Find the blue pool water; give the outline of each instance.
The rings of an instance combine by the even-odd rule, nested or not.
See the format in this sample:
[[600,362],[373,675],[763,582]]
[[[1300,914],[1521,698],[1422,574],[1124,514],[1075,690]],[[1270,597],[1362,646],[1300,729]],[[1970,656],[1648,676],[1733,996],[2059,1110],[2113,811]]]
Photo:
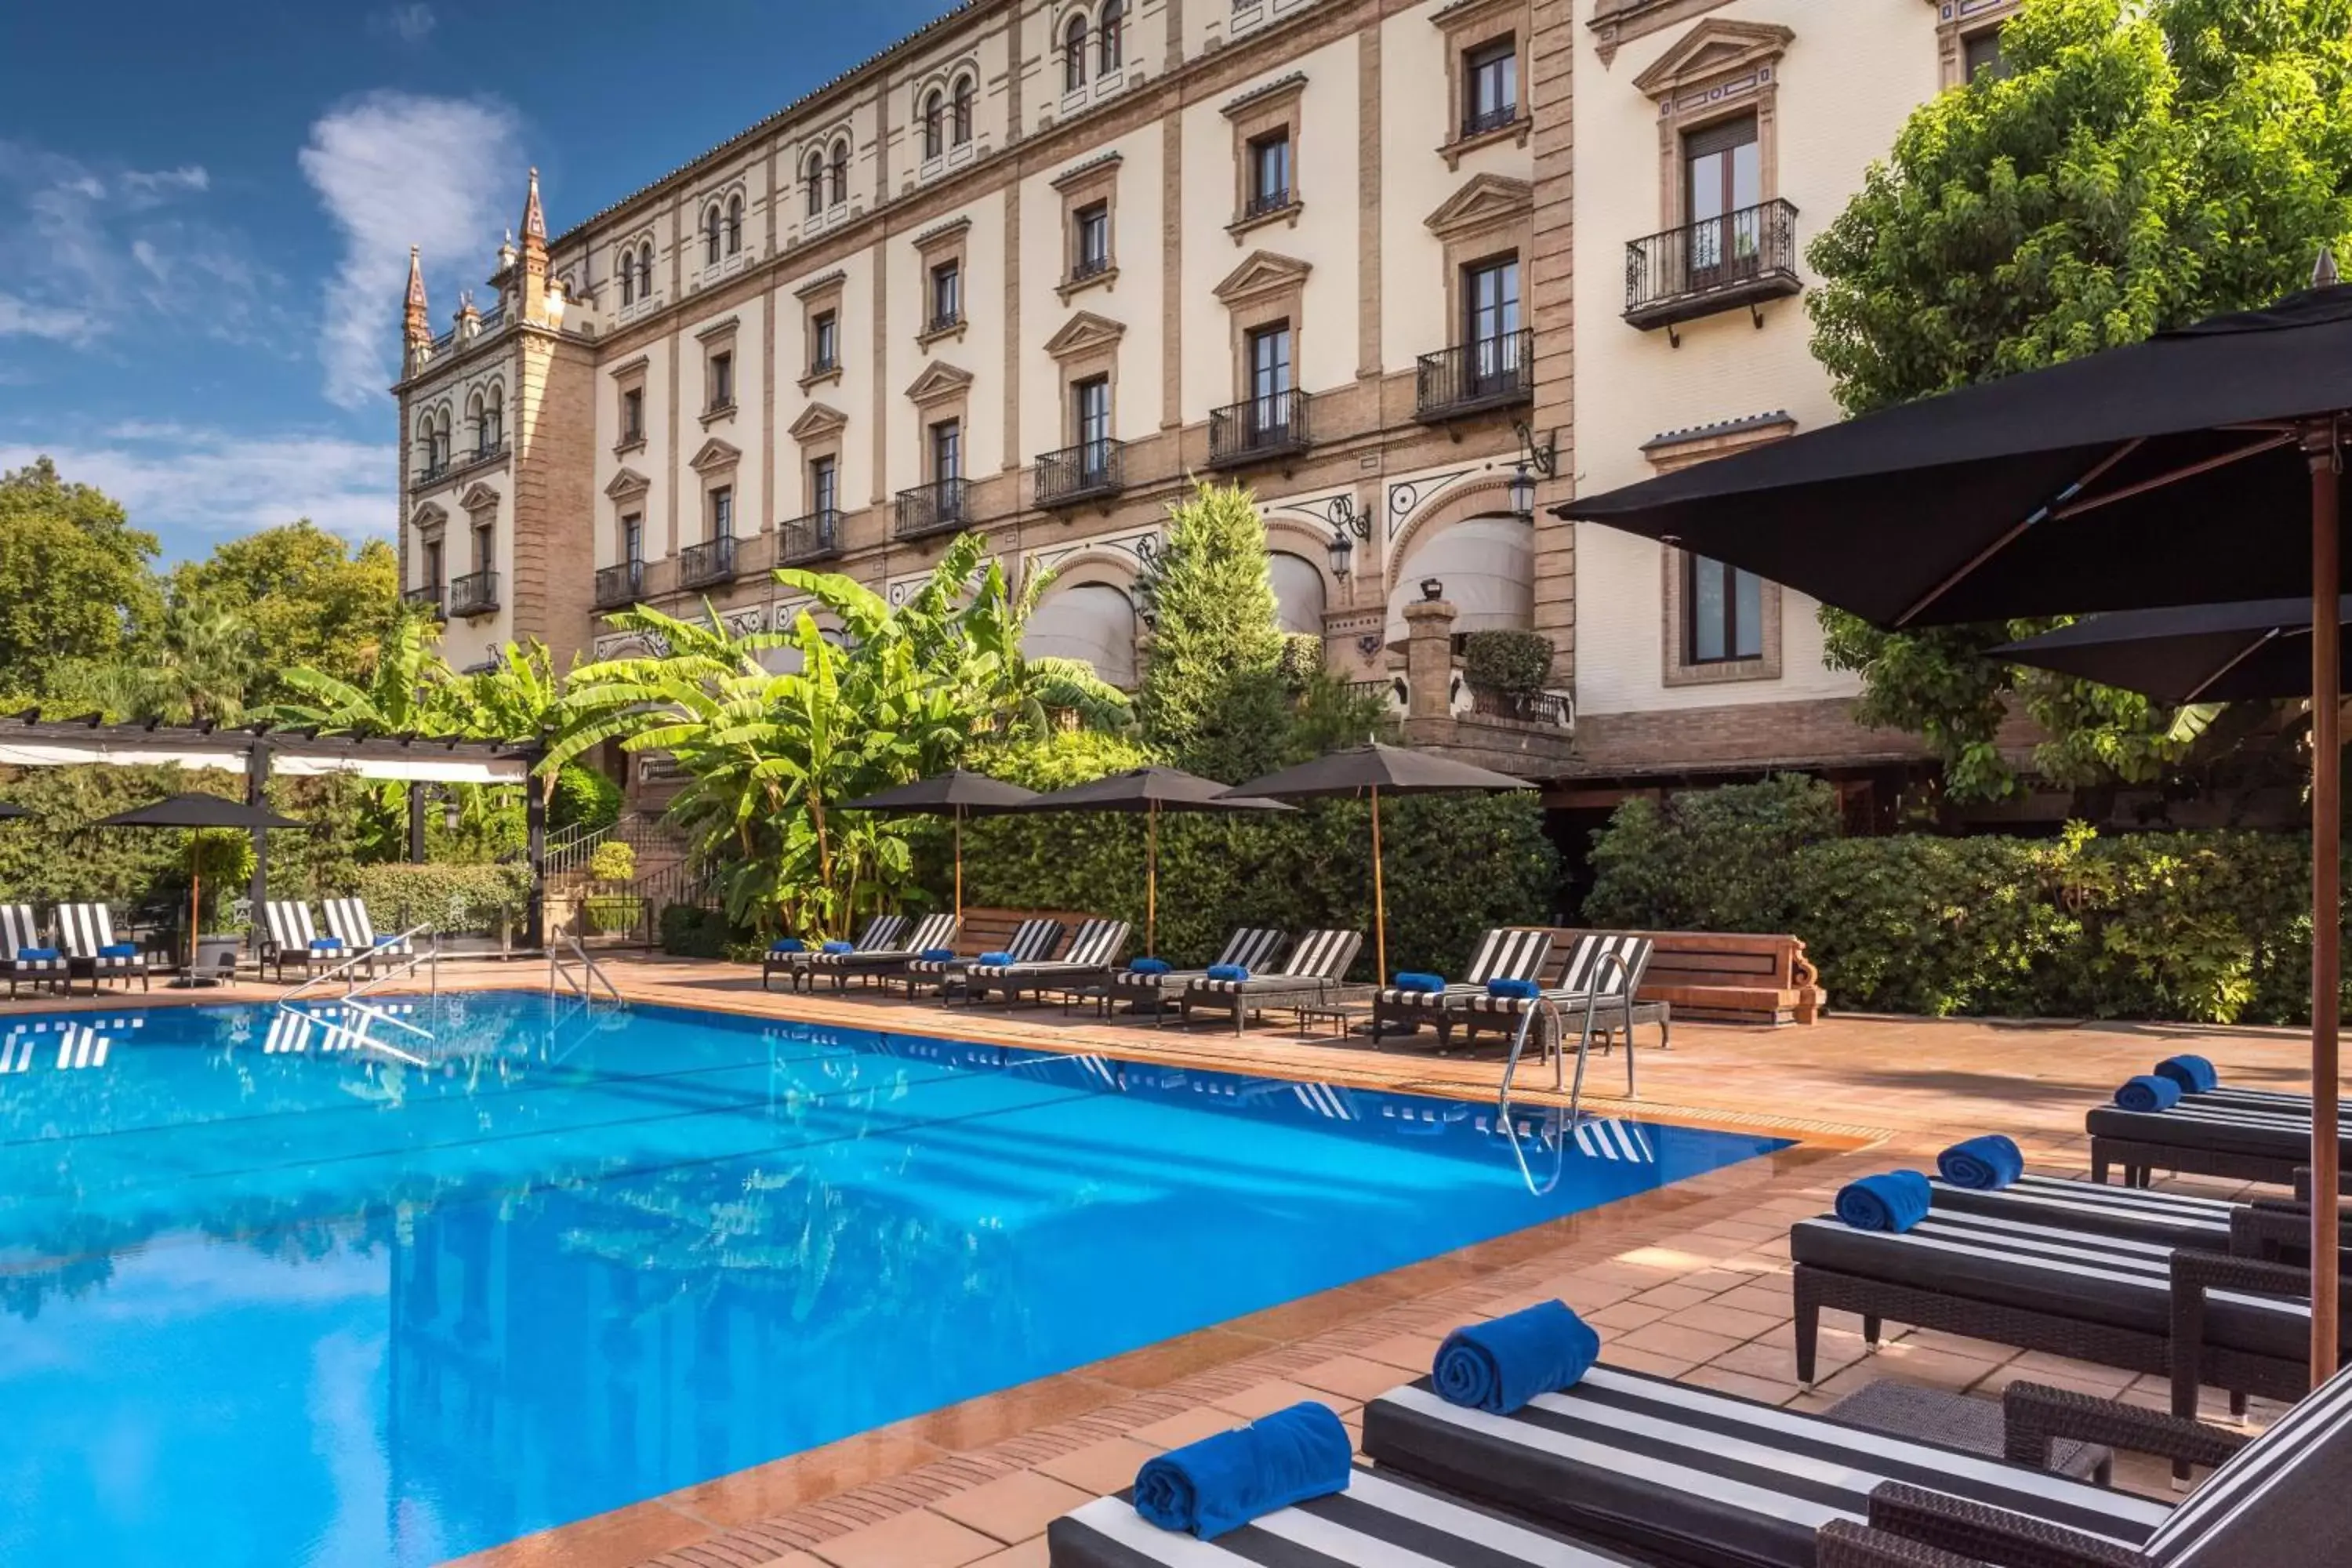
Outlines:
[[1535,1120],[1499,1134],[1486,1109],[1403,1097],[650,1007],[597,1014],[502,994],[441,999],[406,1016],[434,1039],[371,1023],[385,1051],[258,1006],[179,1009],[0,1022],[0,1563],[427,1564],[1766,1152],[1777,1141],[1679,1128]]

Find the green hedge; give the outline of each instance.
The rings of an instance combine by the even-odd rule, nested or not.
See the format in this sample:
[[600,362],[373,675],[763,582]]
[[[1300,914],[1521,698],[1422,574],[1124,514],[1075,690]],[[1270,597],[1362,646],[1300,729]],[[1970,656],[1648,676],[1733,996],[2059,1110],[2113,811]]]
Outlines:
[[366,901],[374,922],[384,934],[427,921],[443,933],[490,933],[520,923],[529,900],[531,882],[528,868],[520,864],[468,865],[383,863],[357,867],[350,888]]
[[665,906],[658,918],[657,935],[662,952],[674,956],[713,959],[729,957],[737,944],[737,935],[722,910],[675,903]]
[[2140,1018],[2281,1024],[2307,1021],[2309,841],[2303,836],[2241,831],[2146,832],[2103,838],[2076,825],[2056,838],[1838,836],[1835,792],[1814,780],[1787,780],[1625,803],[1595,840],[1596,880],[1584,914],[1594,924],[1667,929],[1792,931],[1805,940],[1834,1006],[1935,1015]]

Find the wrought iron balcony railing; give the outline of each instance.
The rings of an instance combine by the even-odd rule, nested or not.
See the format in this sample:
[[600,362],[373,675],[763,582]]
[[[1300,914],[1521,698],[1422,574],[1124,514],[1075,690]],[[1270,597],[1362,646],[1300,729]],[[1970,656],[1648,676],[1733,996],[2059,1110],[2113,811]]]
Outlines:
[[639,602],[644,596],[645,563],[641,561],[631,561],[601,568],[596,572],[593,582],[593,605],[598,609],[622,607]]
[[679,553],[679,574],[681,584],[688,586],[699,586],[731,580],[736,571],[736,540],[730,533],[719,535],[700,543],[685,547]]
[[446,477],[452,466],[447,457],[435,458],[429,457],[417,474],[417,483],[429,483]]
[[1625,320],[1645,331],[1800,292],[1795,237],[1796,208],[1786,200],[1773,200],[1633,241],[1627,246]]
[[501,437],[493,442],[478,442],[467,458],[467,461],[476,463],[488,461],[504,454],[507,449],[507,441]]
[[842,516],[837,510],[826,509],[781,523],[778,530],[777,558],[779,565],[794,565],[833,558],[841,553]]
[[1523,328],[1417,357],[1416,365],[1416,417],[1424,421],[1440,420],[1486,409],[1507,406],[1531,401],[1533,394],[1532,332]]
[[925,336],[938,335],[953,331],[963,324],[964,318],[960,307],[943,311],[935,311],[929,316],[924,331]]
[[1211,411],[1209,466],[1213,468],[1238,467],[1306,450],[1308,444],[1308,395],[1296,390],[1257,396]]
[[1036,505],[1045,509],[1118,494],[1123,488],[1123,443],[1106,437],[1038,456],[1035,466],[1034,490]]
[[1461,129],[1461,139],[1465,140],[1514,124],[1519,118],[1519,107],[1514,102],[1492,107],[1483,110],[1466,110]]
[[1242,218],[1245,221],[1271,213],[1282,211],[1296,204],[1295,193],[1286,185],[1255,192],[1244,202]]
[[1109,270],[1112,260],[1107,251],[1099,254],[1081,254],[1076,258],[1072,267],[1069,282],[1081,282],[1098,276]]
[[499,578],[496,571],[485,570],[452,579],[448,585],[448,613],[458,617],[495,612],[499,606]]
[[442,585],[436,584],[405,589],[401,595],[404,605],[426,610],[435,619],[446,618],[445,595]]
[[1562,693],[1507,691],[1471,683],[1467,688],[1473,713],[1566,730],[1573,728],[1573,699]]
[[913,539],[962,528],[969,520],[968,481],[961,478],[948,478],[897,492],[894,531],[900,539]]

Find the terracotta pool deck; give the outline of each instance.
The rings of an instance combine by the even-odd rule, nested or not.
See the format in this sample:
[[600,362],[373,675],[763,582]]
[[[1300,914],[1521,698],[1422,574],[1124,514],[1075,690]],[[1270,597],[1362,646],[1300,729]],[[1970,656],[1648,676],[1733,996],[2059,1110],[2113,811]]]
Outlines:
[[[1622,1057],[1595,1058],[1585,1102],[1594,1110],[1730,1128],[1776,1130],[1801,1142],[1780,1153],[512,1542],[462,1560],[467,1568],[1034,1568],[1047,1562],[1042,1531],[1055,1514],[1128,1483],[1142,1457],[1305,1397],[1330,1402],[1354,1427],[1362,1401],[1425,1371],[1439,1337],[1454,1323],[1559,1296],[1602,1328],[1606,1361],[1802,1409],[1818,1409],[1879,1376],[1989,1395],[2021,1378],[2166,1405],[2163,1381],[1931,1331],[1890,1331],[1883,1350],[1867,1357],[1852,1319],[1826,1313],[1820,1384],[1807,1391],[1794,1382],[1786,1231],[1856,1173],[1927,1161],[1957,1135],[1998,1129],[2016,1137],[2037,1171],[2086,1173],[2083,1110],[2160,1057],[2193,1047],[2247,1086],[2305,1088],[2305,1043],[2291,1031],[1835,1016],[1811,1027],[1757,1028],[1678,1024],[1671,1052],[1643,1030],[1636,1100],[1624,1101]],[[1453,1057],[1276,1030],[1162,1029],[1048,1008],[968,1008],[762,992],[757,975],[736,964],[607,958],[607,971],[631,999],[1005,1043],[1487,1101],[1496,1091],[1499,1049]],[[445,966],[444,987],[543,986],[544,968],[520,962]],[[279,988],[245,984],[228,992],[155,994],[136,1001],[268,999]],[[2119,1480],[2162,1492],[2161,1469],[2126,1459]],[[1,1011],[55,1007],[28,998]]]

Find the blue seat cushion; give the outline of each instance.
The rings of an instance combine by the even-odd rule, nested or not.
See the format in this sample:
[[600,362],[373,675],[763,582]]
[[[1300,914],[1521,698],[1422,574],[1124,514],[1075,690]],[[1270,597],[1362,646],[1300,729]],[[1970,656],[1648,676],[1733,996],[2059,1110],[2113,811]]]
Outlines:
[[134,942],[116,942],[103,945],[99,949],[98,956],[104,958],[136,958],[140,951]]
[[341,939],[335,937],[320,937],[310,940],[309,946],[311,951],[320,952],[339,952],[344,948]]

